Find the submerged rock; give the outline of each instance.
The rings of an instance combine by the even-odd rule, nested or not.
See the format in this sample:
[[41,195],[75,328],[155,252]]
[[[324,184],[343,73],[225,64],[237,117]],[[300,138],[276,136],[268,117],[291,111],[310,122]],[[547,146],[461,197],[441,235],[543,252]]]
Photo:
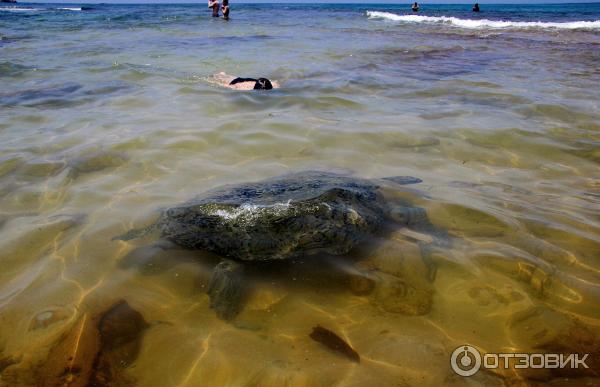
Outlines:
[[141,345],[142,334],[148,326],[141,314],[130,307],[126,301],[121,300],[105,311],[95,316],[83,315],[75,324],[72,329],[65,333],[56,345],[51,349],[47,359],[40,369],[38,377],[39,385],[44,387],[65,386],[90,386],[133,385],[134,381],[125,374],[124,370],[131,365],[137,356]]
[[67,165],[71,168],[70,173],[71,178],[77,178],[80,174],[91,173],[111,168],[115,168],[123,164],[127,161],[127,157],[121,153],[113,152],[98,151],[80,156],[69,161]]
[[[3,351],[0,350],[0,375],[2,374],[5,369],[20,362],[20,360],[15,358],[11,356],[4,356]],[[2,380],[1,376],[0,378],[0,382]]]
[[314,327],[312,333],[310,334],[310,338],[322,344],[333,351],[337,352],[345,356],[352,361],[359,363],[360,361],[360,357],[358,353],[344,340],[340,336],[328,329],[322,327],[318,325],[319,326]]
[[440,140],[436,137],[432,136],[427,136],[423,137],[419,137],[415,138],[411,137],[404,139],[390,142],[388,146],[392,148],[408,148],[423,147],[427,147],[436,146],[440,144]]
[[528,379],[547,380],[557,377],[567,377],[600,376],[600,337],[598,328],[587,324],[570,314],[561,312],[542,306],[538,306],[514,314],[508,322],[507,327],[510,333],[511,340],[522,352],[564,354],[562,355],[577,354],[581,360],[587,353],[586,362],[587,368],[582,366],[575,368],[570,367],[546,369],[542,370],[538,369],[520,370]]
[[33,317],[30,323],[29,330],[34,330],[43,329],[57,322],[62,321],[68,318],[71,314],[67,310],[58,308],[56,309],[50,309],[39,313]]
[[21,169],[22,174],[28,177],[46,177],[53,176],[61,172],[65,167],[66,163],[60,160],[49,160],[39,158],[41,159],[36,159],[26,162]]
[[416,243],[405,241],[384,241],[366,259],[358,263],[355,267],[357,272],[350,276],[350,290],[357,295],[369,295],[371,301],[378,307],[387,312],[400,313],[410,315],[423,315],[429,313],[432,305],[433,291],[430,263],[423,255],[423,249]]

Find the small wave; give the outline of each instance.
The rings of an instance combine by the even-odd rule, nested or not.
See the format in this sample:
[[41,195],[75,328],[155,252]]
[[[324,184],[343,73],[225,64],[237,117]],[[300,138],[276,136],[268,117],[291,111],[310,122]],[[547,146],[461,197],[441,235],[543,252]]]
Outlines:
[[39,11],[43,10],[38,8],[18,7],[0,7],[0,13],[1,11],[8,12],[33,12]]
[[371,11],[367,11],[367,17],[374,19],[383,19],[401,22],[415,23],[444,24],[469,29],[482,29],[486,28],[509,29],[526,29],[530,28],[549,29],[565,29],[569,30],[582,29],[600,30],[600,20],[592,21],[552,22],[530,22],[508,21],[482,19],[478,20],[470,19],[462,19],[454,17],[441,16],[437,17],[430,16],[410,15],[399,15],[387,12]]
[[34,12],[53,11],[51,10],[60,11],[81,11],[90,9],[92,8],[86,7],[69,7],[47,8],[42,8],[22,7],[0,7],[0,11],[9,12]]

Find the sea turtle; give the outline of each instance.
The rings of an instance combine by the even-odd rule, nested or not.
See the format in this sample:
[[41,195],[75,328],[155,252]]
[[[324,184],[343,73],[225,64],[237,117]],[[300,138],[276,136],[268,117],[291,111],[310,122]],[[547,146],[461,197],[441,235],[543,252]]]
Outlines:
[[390,216],[398,222],[405,224],[417,223],[426,226],[430,225],[423,209],[416,207],[390,206],[378,189],[382,182],[397,184],[412,184],[422,182],[417,178],[404,176],[385,178],[378,182],[330,172],[309,171],[290,174],[258,182],[217,188],[180,205],[166,209],[155,223],[145,228],[132,230],[113,239],[128,240],[142,236],[152,231],[158,231],[162,239],[186,249],[211,251],[225,258],[214,269],[208,291],[211,306],[221,318],[228,319],[236,315],[240,308],[243,262],[262,261],[286,260],[318,253],[337,255],[345,254],[362,241],[376,233]]

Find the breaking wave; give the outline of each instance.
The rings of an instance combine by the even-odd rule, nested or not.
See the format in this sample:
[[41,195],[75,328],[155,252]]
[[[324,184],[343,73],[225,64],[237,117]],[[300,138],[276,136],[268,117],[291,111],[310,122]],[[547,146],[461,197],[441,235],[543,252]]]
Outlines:
[[560,29],[573,30],[577,29],[600,30],[600,20],[592,21],[553,22],[547,22],[533,21],[529,22],[519,21],[508,21],[481,19],[477,20],[473,19],[462,19],[454,17],[441,16],[437,17],[432,16],[410,15],[399,15],[387,12],[371,11],[367,11],[367,17],[374,19],[383,19],[401,22],[414,23],[441,24],[454,26],[469,29],[483,29],[487,28],[508,29],[528,29],[532,28],[543,29]]
[[34,12],[42,10],[38,8],[22,7],[0,7],[0,11],[9,12]]
[[59,11],[81,11],[91,9],[88,7],[69,7],[47,8],[21,7],[17,6],[12,6],[8,7],[4,6],[5,7],[0,7],[0,12],[36,12]]

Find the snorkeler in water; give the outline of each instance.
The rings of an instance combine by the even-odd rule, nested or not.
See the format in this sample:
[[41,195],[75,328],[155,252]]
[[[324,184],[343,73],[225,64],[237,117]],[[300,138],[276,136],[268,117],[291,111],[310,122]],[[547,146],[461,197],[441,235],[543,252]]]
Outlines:
[[266,78],[249,78],[235,77],[222,72],[214,74],[212,78],[209,78],[209,81],[224,87],[237,90],[270,90],[279,88],[279,83],[276,81],[272,81]]
[[252,78],[243,78],[237,77],[229,83],[229,85],[233,85],[245,83],[254,83],[253,88],[255,90],[269,90],[273,89],[273,86],[269,79],[264,78],[260,78],[256,79]]

